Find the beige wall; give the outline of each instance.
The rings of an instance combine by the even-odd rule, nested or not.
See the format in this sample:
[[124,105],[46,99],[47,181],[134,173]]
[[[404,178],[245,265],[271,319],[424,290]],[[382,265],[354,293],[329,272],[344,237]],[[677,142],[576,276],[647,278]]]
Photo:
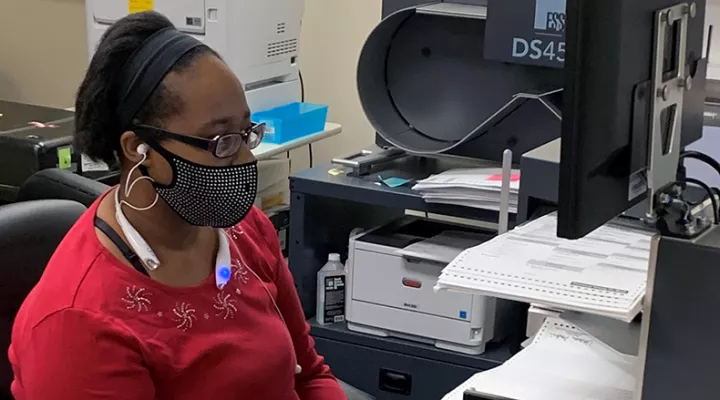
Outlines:
[[[306,84],[306,100],[330,104],[329,119],[343,124],[343,134],[316,144],[315,162],[327,161],[334,156],[365,147],[373,141],[374,132],[364,116],[358,99],[355,81],[356,66],[360,50],[367,36],[381,19],[381,0],[306,0],[306,10],[301,41],[301,65]],[[308,165],[303,163],[295,163],[292,169],[297,170],[296,165]]]
[[74,93],[82,76],[87,60],[85,33],[84,0],[0,0],[0,98],[10,100],[61,107],[72,106]]
[[[84,0],[0,0],[0,98],[10,100],[61,107],[72,106],[74,93],[84,72],[87,61],[84,12]],[[341,135],[316,144],[314,148],[315,162],[325,161],[336,155],[363,147],[372,141],[372,131],[363,114],[358,101],[355,83],[355,68],[360,49],[367,35],[380,19],[381,0],[306,0],[306,12],[303,25],[301,64],[306,87],[306,100],[330,104],[330,120],[344,124],[344,131]],[[306,151],[298,150],[293,155],[295,170],[306,166]]]

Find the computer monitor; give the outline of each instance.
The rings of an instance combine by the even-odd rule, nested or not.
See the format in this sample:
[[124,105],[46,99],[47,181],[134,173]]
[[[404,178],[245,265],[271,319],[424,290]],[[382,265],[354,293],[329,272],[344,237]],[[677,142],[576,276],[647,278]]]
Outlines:
[[[567,21],[564,101],[562,128],[558,215],[558,236],[571,239],[580,238],[647,198],[647,166],[654,96],[663,94],[652,93],[656,10],[680,4],[672,0],[567,0]],[[691,89],[684,91],[681,118],[682,146],[698,140],[702,134],[706,63],[703,46],[705,1],[695,1],[693,17],[688,19],[686,69],[692,77]],[[669,76],[675,69],[672,56],[678,48],[678,23],[669,28],[665,40],[664,75]],[[670,113],[665,112],[663,121],[667,122]]]

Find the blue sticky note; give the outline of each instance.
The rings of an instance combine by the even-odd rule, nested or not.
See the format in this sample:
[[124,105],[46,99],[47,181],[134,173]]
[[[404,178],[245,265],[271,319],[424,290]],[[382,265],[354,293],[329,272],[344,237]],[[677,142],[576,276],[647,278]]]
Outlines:
[[378,178],[382,183],[391,188],[395,188],[403,185],[411,181],[410,180],[396,177],[384,178],[381,177],[383,176],[378,175]]
[[465,311],[460,311],[459,313],[459,317],[462,319],[466,319],[467,317],[467,312]]

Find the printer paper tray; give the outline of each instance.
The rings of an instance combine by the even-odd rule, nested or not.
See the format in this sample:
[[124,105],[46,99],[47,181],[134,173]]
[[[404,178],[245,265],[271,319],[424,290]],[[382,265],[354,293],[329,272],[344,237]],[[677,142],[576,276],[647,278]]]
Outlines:
[[483,341],[473,338],[472,322],[440,317],[415,311],[406,310],[354,300],[350,301],[347,317],[348,322],[367,326],[388,331],[388,336],[403,336],[392,334],[396,332],[405,335],[411,335],[423,338],[448,342],[466,346],[481,346]]

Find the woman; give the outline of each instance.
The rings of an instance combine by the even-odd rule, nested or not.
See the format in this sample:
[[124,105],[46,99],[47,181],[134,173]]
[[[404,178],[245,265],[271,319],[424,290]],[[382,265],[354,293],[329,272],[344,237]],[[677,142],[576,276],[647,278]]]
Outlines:
[[242,85],[216,53],[198,41],[175,30],[169,20],[155,12],[128,16],[110,27],[98,47],[76,98],[76,148],[92,158],[121,163],[121,185],[100,198],[75,225],[56,251],[41,280],[24,303],[15,322],[9,354],[15,375],[12,390],[17,400],[110,399],[115,400],[186,399],[314,399],[345,399],[345,395],[314,347],[291,276],[281,254],[275,230],[266,217],[252,205],[256,194],[257,166],[250,150],[262,137],[264,127],[252,124]]

